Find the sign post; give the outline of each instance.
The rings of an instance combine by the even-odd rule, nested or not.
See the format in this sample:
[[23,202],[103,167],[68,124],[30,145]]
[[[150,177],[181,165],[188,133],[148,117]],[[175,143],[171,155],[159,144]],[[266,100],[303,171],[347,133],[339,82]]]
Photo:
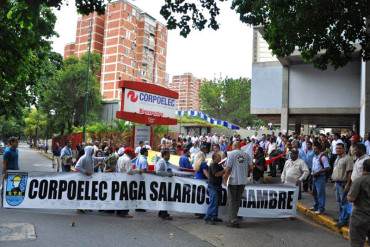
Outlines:
[[[119,112],[118,110],[115,117],[136,123],[150,126],[149,134],[150,140],[150,145],[154,146],[154,125],[177,125],[176,112],[176,101],[178,98],[178,93],[163,87],[153,84],[136,81],[123,80],[119,82],[119,87],[122,88],[121,101],[121,107]],[[138,126],[135,126],[135,146],[137,141],[136,135]]]

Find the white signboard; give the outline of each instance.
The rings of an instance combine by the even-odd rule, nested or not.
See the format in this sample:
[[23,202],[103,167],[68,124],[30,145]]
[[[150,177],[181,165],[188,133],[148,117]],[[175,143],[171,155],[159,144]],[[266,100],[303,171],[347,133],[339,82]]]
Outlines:
[[135,139],[134,146],[136,147],[138,146],[140,141],[146,141],[150,142],[150,126],[142,125],[135,125]]
[[176,118],[176,99],[158,95],[140,91],[129,89],[125,89],[124,94],[125,99],[124,104],[124,111],[127,112],[142,114],[159,117]]
[[[151,174],[129,175],[122,173],[96,173],[89,177],[78,173],[42,173],[10,172],[4,184],[3,201],[3,208],[34,208],[57,209],[77,209],[110,210],[135,209],[162,210],[190,213],[205,213],[208,207],[209,199],[207,192],[207,185],[205,181],[181,177],[163,177]],[[298,188],[293,186],[279,185],[246,185],[239,211],[239,216],[249,217],[278,218],[291,217],[296,215],[296,209],[298,194]],[[225,212],[227,197],[227,189],[222,187],[220,213]]]

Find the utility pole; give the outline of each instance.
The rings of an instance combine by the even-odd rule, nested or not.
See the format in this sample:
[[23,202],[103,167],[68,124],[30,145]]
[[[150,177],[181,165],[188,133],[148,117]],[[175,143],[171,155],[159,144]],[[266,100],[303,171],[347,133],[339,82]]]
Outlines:
[[89,87],[89,82],[90,64],[91,48],[92,30],[92,20],[93,16],[92,15],[89,24],[89,29],[88,48],[88,57],[86,75],[85,89],[84,102],[84,108],[83,127],[83,142],[86,142],[86,131],[87,115],[88,105]]

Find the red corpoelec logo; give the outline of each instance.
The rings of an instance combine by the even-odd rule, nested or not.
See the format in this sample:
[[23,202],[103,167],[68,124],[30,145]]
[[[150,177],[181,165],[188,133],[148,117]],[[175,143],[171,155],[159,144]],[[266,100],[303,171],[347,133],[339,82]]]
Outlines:
[[138,97],[134,91],[129,91],[127,94],[127,98],[129,98],[131,102],[135,102],[134,103],[138,101]]

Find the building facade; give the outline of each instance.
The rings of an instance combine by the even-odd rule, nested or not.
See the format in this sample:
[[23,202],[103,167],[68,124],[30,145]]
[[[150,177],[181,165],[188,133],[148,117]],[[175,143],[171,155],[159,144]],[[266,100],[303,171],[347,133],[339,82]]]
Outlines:
[[196,78],[190,73],[184,73],[186,74],[173,76],[170,84],[169,82],[169,88],[179,93],[178,106],[178,110],[200,110],[200,101],[199,92],[200,88],[201,80]]
[[306,129],[311,125],[317,127],[344,127],[357,130],[363,135],[370,130],[370,121],[365,122],[365,116],[370,117],[370,99],[366,98],[366,89],[370,87],[370,76],[369,63],[362,62],[358,53],[354,52],[352,60],[346,66],[336,69],[330,67],[326,70],[320,70],[315,68],[310,64],[305,63],[298,52],[294,52],[291,56],[283,58],[275,58],[270,52],[270,58],[262,48],[264,40],[256,28],[254,34],[254,53],[252,69],[251,113],[281,126],[282,131],[291,130],[299,131],[301,128]]
[[104,15],[98,15],[95,13],[85,16],[80,17],[77,24],[76,39],[75,43],[66,45],[65,50],[65,58],[71,55],[75,55],[79,57],[88,51],[90,24],[92,33],[91,46],[91,51],[102,54],[102,62],[101,73],[98,77],[100,81],[100,87],[103,100],[109,102],[117,104],[120,99],[121,91],[118,87],[119,80],[137,80],[166,86],[166,66],[167,44],[167,31],[166,27],[148,14],[126,1],[120,0],[108,4]]

